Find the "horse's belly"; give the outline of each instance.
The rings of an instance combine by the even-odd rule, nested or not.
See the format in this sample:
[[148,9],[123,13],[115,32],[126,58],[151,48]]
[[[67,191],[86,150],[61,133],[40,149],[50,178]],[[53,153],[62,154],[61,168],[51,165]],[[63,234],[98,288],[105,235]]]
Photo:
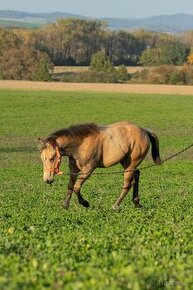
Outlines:
[[111,159],[103,161],[103,165],[102,163],[99,167],[110,167],[114,165],[119,163],[122,158],[116,158],[118,159],[113,159],[109,160]]
[[120,150],[113,150],[109,149],[107,152],[103,152],[103,158],[102,163],[103,167],[109,167],[114,165],[118,163],[123,159],[126,154],[126,153],[119,149]]
[[129,150],[130,144],[128,144],[127,140],[121,136],[119,132],[113,135],[109,134],[106,135],[103,143],[102,163],[104,167],[109,167],[118,163],[123,159],[125,155],[127,155]]

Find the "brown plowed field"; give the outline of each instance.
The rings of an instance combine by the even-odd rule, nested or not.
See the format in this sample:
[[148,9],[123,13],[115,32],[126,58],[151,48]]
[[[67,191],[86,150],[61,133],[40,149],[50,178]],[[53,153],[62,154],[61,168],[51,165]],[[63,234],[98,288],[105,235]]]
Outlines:
[[28,90],[33,90],[56,91],[88,91],[103,92],[132,93],[155,94],[170,94],[189,95],[193,95],[193,86],[188,86],[166,85],[132,84],[99,84],[77,83],[42,82],[22,81],[14,81],[0,80],[0,89]]

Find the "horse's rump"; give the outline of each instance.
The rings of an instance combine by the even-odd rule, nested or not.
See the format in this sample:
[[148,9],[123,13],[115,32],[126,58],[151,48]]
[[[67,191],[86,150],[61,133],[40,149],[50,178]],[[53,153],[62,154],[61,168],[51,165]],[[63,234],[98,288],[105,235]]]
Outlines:
[[121,123],[116,123],[106,127],[101,134],[103,139],[103,162],[105,167],[113,165],[119,162],[127,155],[130,154],[131,159],[134,159],[144,155],[144,153],[148,151],[149,147],[149,139],[146,132],[141,128],[133,124],[126,122],[119,122]]

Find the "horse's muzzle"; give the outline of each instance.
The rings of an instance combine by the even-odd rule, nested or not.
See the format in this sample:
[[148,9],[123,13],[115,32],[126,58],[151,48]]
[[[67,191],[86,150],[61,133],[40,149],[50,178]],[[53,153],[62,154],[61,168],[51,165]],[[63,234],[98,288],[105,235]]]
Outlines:
[[44,173],[43,178],[44,182],[48,183],[46,184],[50,184],[54,181],[53,174],[53,173]]

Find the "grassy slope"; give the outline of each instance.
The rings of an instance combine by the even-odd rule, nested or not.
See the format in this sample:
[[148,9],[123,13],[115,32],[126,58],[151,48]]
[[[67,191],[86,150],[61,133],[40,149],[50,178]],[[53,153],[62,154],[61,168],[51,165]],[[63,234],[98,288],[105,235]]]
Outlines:
[[[141,181],[140,185],[142,210],[135,210],[128,195],[119,211],[112,211],[111,207],[122,185],[122,175],[92,176],[84,186],[83,194],[90,202],[90,209],[82,208],[73,197],[69,211],[65,211],[61,207],[68,178],[58,177],[52,187],[47,186],[42,183],[42,167],[37,150],[36,138],[48,135],[54,130],[77,122],[92,121],[105,124],[120,120],[129,120],[145,127],[154,129],[159,136],[162,155],[167,156],[192,142],[193,106],[193,96],[135,95],[119,94],[81,93],[0,91],[0,111],[1,119],[0,142],[0,279],[1,289],[65,289],[104,289],[192,289],[193,245],[192,221],[193,211],[193,189],[192,174],[193,150],[184,153],[176,159],[167,163],[163,166],[141,171]],[[104,170],[110,172],[121,167],[116,167]],[[63,170],[67,170],[67,162],[63,162]],[[142,165],[150,164],[150,157]]]
[[0,19],[0,27],[12,27],[29,29],[36,28],[40,27],[41,25],[39,24],[28,22],[17,21],[9,20]]

